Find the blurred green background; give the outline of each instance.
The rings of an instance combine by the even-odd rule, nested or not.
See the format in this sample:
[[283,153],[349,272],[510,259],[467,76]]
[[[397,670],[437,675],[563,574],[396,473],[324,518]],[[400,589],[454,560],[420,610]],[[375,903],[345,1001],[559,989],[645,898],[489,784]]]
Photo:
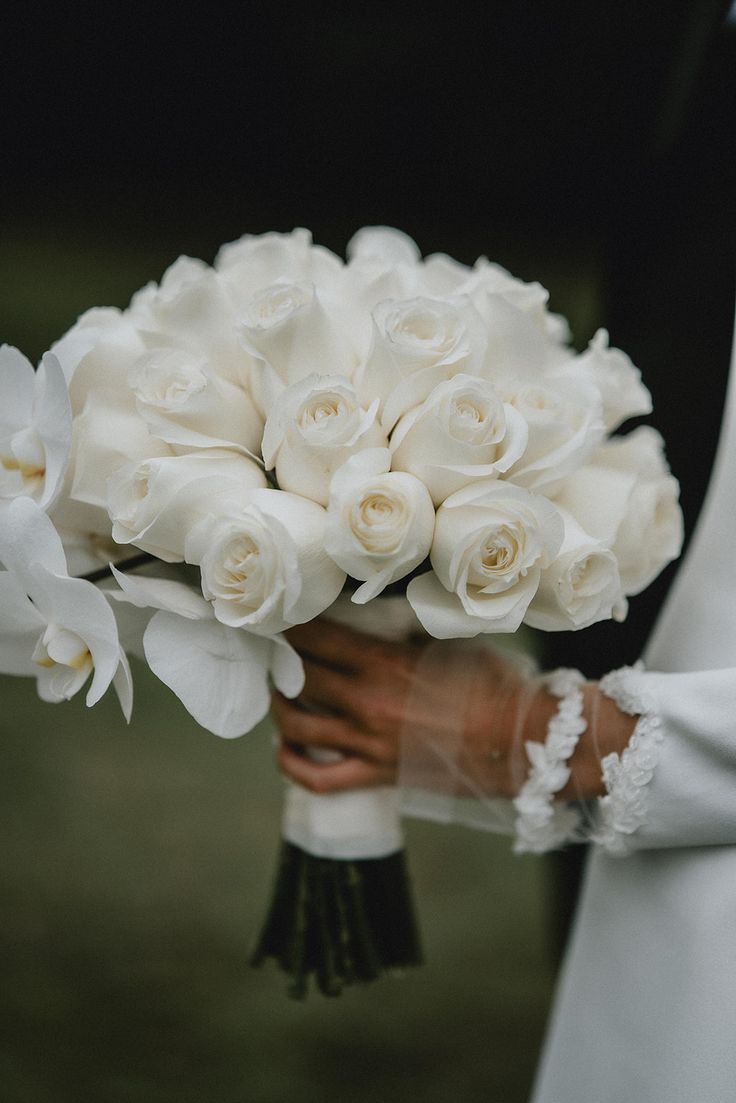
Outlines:
[[537,861],[513,859],[506,839],[419,823],[409,824],[408,845],[428,964],[400,979],[388,978],[330,1001],[314,993],[303,1005],[286,998],[283,977],[275,968],[251,969],[246,962],[269,896],[277,843],[281,792],[266,725],[238,742],[223,742],[198,728],[170,693],[137,664],[137,717],[127,729],[112,698],[88,712],[80,697],[57,709],[38,704],[32,682],[2,680],[2,793],[5,824],[1,856],[3,981],[0,1079],[3,1099],[15,1103],[195,1101],[278,1103],[294,1100],[428,1100],[524,1100],[533,1070],[550,990],[542,869]]

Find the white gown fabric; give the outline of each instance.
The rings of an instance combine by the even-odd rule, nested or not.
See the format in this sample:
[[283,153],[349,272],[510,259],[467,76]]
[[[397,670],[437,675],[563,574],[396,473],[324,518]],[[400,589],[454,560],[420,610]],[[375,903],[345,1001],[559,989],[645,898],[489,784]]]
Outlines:
[[732,363],[724,424],[708,496],[693,540],[645,654],[645,671],[629,674],[627,690],[659,716],[661,736],[653,775],[644,790],[646,821],[628,837],[629,856],[615,858],[597,846],[593,851],[533,1096],[533,1103],[730,1103],[736,1100],[736,364]]

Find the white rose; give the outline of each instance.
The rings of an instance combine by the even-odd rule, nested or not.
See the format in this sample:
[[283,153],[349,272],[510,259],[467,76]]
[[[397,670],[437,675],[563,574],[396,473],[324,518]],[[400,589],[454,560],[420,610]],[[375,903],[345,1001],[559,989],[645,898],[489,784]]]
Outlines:
[[[438,299],[467,295],[476,290],[480,280],[477,271],[443,254],[429,255],[422,261],[419,249],[411,238],[397,230],[381,226],[364,228],[357,232],[348,244],[347,251],[349,262],[345,270],[344,283],[348,305],[358,308],[351,324],[358,335],[358,342],[363,360],[370,350],[371,340],[370,328],[366,329],[363,318],[368,318],[377,305],[385,301],[405,301],[420,296]],[[526,287],[497,266],[491,266],[504,274],[506,287]]]
[[335,471],[355,452],[370,447],[386,447],[387,439],[376,419],[377,399],[367,411],[359,405],[354,387],[346,377],[312,375],[286,389],[271,408],[263,436],[263,454],[267,470],[275,467],[277,480],[281,489],[305,496],[327,506],[330,482]]
[[[143,337],[124,314],[115,324],[93,332],[99,335],[74,367],[69,386],[69,392],[74,416],[80,415],[92,395],[107,405],[135,415],[135,401],[128,382],[128,374],[133,363],[145,350]],[[74,363],[74,356],[68,351],[67,367]],[[81,335],[79,342],[75,341],[77,352],[83,347]]]
[[591,378],[574,365],[554,375],[549,375],[533,382],[514,382],[501,392],[526,421],[529,432],[527,447],[521,459],[514,465],[510,476],[514,481],[531,489],[541,489],[549,495],[567,474],[586,463],[602,441],[605,433],[600,392]]
[[[183,297],[194,291],[207,300],[207,292],[211,292],[219,285],[211,277],[209,266],[202,260],[181,255],[165,270],[159,284],[151,280],[133,295],[128,311],[130,318],[139,329],[147,333],[167,332],[176,328],[177,318]],[[201,310],[196,312],[200,323],[206,317]]]
[[468,266],[445,254],[433,254],[425,257],[422,269],[422,281],[424,292],[432,297],[443,297],[456,296],[465,294],[472,271]]
[[374,319],[378,332],[386,341],[400,370],[404,368],[409,371],[438,364],[456,364],[467,359],[471,351],[467,323],[463,315],[463,305],[448,301],[420,297],[411,300],[398,302],[391,300],[378,304],[374,312]]
[[367,402],[380,398],[383,427],[389,432],[401,415],[424,400],[435,385],[462,371],[474,375],[474,367],[482,361],[485,348],[485,331],[479,318],[468,300],[451,301],[421,297],[402,301],[389,300],[379,304],[373,312],[374,338],[371,352],[355,379],[362,401]]
[[[101,568],[112,562],[119,563],[136,556],[139,550],[132,544],[119,544],[114,541],[111,534],[112,524],[107,506],[107,480],[123,466],[140,463],[140,459],[121,456],[118,465],[114,466],[108,474],[99,479],[101,497],[98,504],[87,502],[71,495],[71,480],[67,479],[64,490],[50,511],[49,515],[62,540],[71,575],[80,576]],[[116,422],[114,418],[109,422],[111,437],[116,431]],[[164,450],[163,455],[170,456],[171,450],[161,442],[157,442]],[[161,457],[161,450],[153,454]]]
[[191,530],[204,518],[244,503],[252,491],[266,485],[265,474],[254,462],[237,453],[214,449],[186,455],[155,458],[125,466],[110,478],[108,486],[108,508],[112,523],[112,538],[120,544],[133,543],[167,562],[181,561],[184,557],[185,541]]
[[[477,260],[467,285],[460,289],[478,303],[479,312],[490,321],[499,337],[504,328],[503,321],[507,327],[506,340],[515,332],[521,347],[517,347],[514,360],[522,350],[526,361],[523,366],[527,371],[533,362],[536,369],[558,362],[566,353],[564,346],[569,344],[571,336],[567,319],[548,310],[549,293],[538,281],[527,283],[512,275],[508,270],[484,257]],[[513,310],[499,309],[503,302]],[[498,348],[491,339],[490,349]],[[527,317],[525,321],[518,312]],[[506,344],[511,351],[514,346]],[[532,354],[531,363],[527,358]]]
[[260,235],[245,235],[238,240],[221,247],[215,260],[215,266],[229,291],[234,304],[241,304],[259,290],[281,281],[307,282],[326,288],[335,286],[340,280],[343,269],[343,262],[327,248],[313,245],[311,232],[300,228],[288,234],[271,232]]
[[362,603],[374,597],[392,582],[407,575],[426,558],[432,542],[435,515],[430,495],[423,483],[410,474],[390,471],[390,452],[386,449],[367,449],[352,457],[334,475],[331,486],[325,542],[326,550],[336,563],[354,578],[365,581],[353,596],[353,602]]
[[345,320],[340,311],[323,302],[312,284],[279,282],[257,292],[241,310],[240,338],[243,346],[256,361],[252,374],[252,394],[265,416],[278,394],[287,386],[312,374],[352,376],[358,359],[356,350],[344,329]]
[[[77,502],[106,509],[108,480],[123,467],[151,458],[172,455],[172,450],[169,445],[150,434],[145,423],[137,414],[106,402],[105,393],[91,393],[81,414],[74,419],[72,431],[72,447],[68,475],[70,485],[69,496]],[[66,502],[62,499],[61,508],[66,508]]]
[[411,238],[399,231],[384,227],[366,227],[357,232],[347,246],[348,263],[344,270],[342,285],[342,301],[350,319],[351,332],[358,350],[360,363],[364,363],[371,350],[375,337],[372,313],[379,304],[388,300],[403,301],[424,294],[438,294],[426,285],[424,265],[418,248]]
[[459,374],[435,387],[426,400],[401,418],[395,428],[391,437],[392,469],[410,472],[426,484],[436,507],[451,494],[474,480],[504,474],[523,456],[528,437],[527,424],[517,410],[502,402],[491,382],[463,374]]
[[136,349],[141,347],[140,337],[131,319],[123,312],[116,308],[92,308],[83,313],[72,327],[56,342],[51,346],[51,350],[58,358],[68,383],[72,380],[78,366],[92,350],[101,344],[111,347],[126,346]]
[[468,279],[465,290],[472,296],[478,296],[481,306],[486,306],[485,293],[502,296],[505,301],[540,320],[546,308],[550,293],[538,282],[526,283],[514,276],[502,266],[483,256],[478,258],[472,270],[468,272]]
[[[486,290],[502,293],[508,302],[524,310],[543,315],[548,293],[538,284],[524,284],[498,265],[491,265],[484,256],[471,268],[444,254],[432,254],[422,261],[419,249],[411,238],[397,230],[386,227],[366,227],[356,233],[347,246],[349,262],[346,271],[346,283],[350,290],[350,297],[358,300],[368,313],[384,300],[404,300],[417,296],[444,298],[451,296],[471,296]],[[546,318],[540,325],[545,328]]]
[[175,303],[180,293],[197,285],[205,278],[209,269],[207,264],[202,259],[181,255],[165,270],[159,284],[154,281],[150,281],[133,295],[131,302],[131,314],[144,324],[151,321],[155,313],[157,305],[170,305]]
[[612,551],[582,529],[570,514],[561,511],[565,525],[565,537],[559,554],[548,568],[542,571],[539,586],[526,614],[525,622],[534,628],[550,631],[581,629],[602,620],[613,618],[620,621],[624,619],[627,611],[627,603],[623,594],[616,556]]
[[374,263],[387,268],[402,264],[413,265],[421,262],[421,255],[418,247],[411,237],[402,231],[387,226],[367,226],[357,231],[347,244],[346,253],[349,263]]
[[448,498],[438,510],[430,559],[435,570],[410,581],[406,596],[426,630],[437,638],[471,637],[480,633],[511,632],[518,628],[538,587],[542,570],[548,567],[558,553],[564,536],[564,525],[558,510],[546,499],[514,485],[496,480],[490,480],[465,488]]
[[293,625],[311,620],[331,605],[343,586],[345,575],[324,552],[325,510],[312,501],[284,491],[265,489],[253,491],[243,509],[230,512],[213,523],[209,519],[193,530],[186,546],[187,559],[201,566],[203,595],[213,604],[214,614],[221,623],[270,637]]
[[71,454],[64,489],[57,503],[54,518],[62,527],[109,535],[109,518],[107,512],[107,483],[109,478],[123,466],[153,457],[173,454],[171,446],[151,433],[136,409],[135,397],[128,381],[130,369],[145,350],[141,336],[125,317],[106,328],[99,341],[83,356],[74,370],[69,389],[74,415]]
[[570,342],[570,331],[566,319],[548,310],[549,292],[537,281],[527,283],[515,277],[506,269],[483,256],[478,259],[466,284],[460,291],[470,296],[492,331],[489,342],[490,358],[503,373],[502,361],[512,362],[515,370],[527,374],[560,362],[566,355],[565,347]]
[[172,454],[171,446],[151,434],[136,410],[135,398],[128,380],[131,367],[146,350],[143,338],[128,314],[110,310],[88,311],[59,343],[65,371],[70,378],[69,391],[74,417],[71,454],[65,488],[58,501],[54,520],[64,528],[109,535],[109,518],[107,512],[107,481],[121,466],[151,457]]
[[212,374],[206,359],[181,349],[169,348],[148,352],[136,360],[128,375],[138,411],[152,434],[170,444],[195,448],[228,447],[241,448],[252,455],[259,456],[263,423],[250,397],[242,387]]
[[683,521],[678,501],[679,485],[667,468],[662,437],[651,427],[642,426],[624,437],[611,439],[597,451],[592,463],[567,478],[556,498],[557,502],[575,516],[581,525],[612,549],[617,558],[623,589],[627,595],[634,595],[645,589],[667,564],[679,555],[683,538]]
[[236,330],[237,316],[226,287],[216,272],[201,261],[181,256],[165,273],[159,285],[149,284],[134,296],[128,312],[148,348],[179,347],[206,359],[212,373],[235,384],[247,383],[252,365],[251,360],[240,344]]
[[490,379],[501,386],[521,381],[535,381],[548,371],[554,370],[570,358],[570,353],[561,342],[560,327],[550,322],[551,315],[545,309],[546,292],[538,285],[524,285],[504,273],[503,286],[494,288],[495,280],[479,279],[468,295],[483,324],[487,339],[482,366],[475,373]]
[[603,420],[607,432],[611,432],[629,418],[652,413],[652,402],[650,393],[641,381],[641,374],[622,350],[608,347],[608,332],[604,329],[599,329],[592,339],[586,352],[578,358],[578,363],[585,366],[592,373],[601,392],[603,403]]

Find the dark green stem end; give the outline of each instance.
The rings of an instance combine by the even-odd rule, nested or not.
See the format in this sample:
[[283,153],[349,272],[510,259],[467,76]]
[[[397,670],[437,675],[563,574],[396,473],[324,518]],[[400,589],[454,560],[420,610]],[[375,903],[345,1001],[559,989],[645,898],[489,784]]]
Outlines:
[[312,976],[321,992],[327,996],[339,996],[346,985],[371,981],[386,973],[421,964],[422,957],[404,850],[379,859],[339,860],[314,857],[285,840],[281,847],[277,877],[272,902],[250,964],[258,966],[271,957],[289,977],[288,995],[304,999]]

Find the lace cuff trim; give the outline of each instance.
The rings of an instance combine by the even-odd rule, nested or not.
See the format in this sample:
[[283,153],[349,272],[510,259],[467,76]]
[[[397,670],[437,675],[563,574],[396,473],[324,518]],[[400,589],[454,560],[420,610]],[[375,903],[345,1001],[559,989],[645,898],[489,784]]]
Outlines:
[[541,853],[557,848],[574,836],[580,820],[580,813],[570,805],[554,803],[554,797],[566,784],[570,776],[570,768],[566,765],[587,725],[583,715],[583,687],[585,680],[578,671],[562,668],[540,679],[552,694],[560,699],[558,710],[550,722],[544,743],[529,741],[524,744],[531,768],[526,781],[513,803],[516,812],[514,852],[519,853]]
[[605,757],[601,763],[606,795],[598,799],[599,826],[591,836],[592,841],[614,855],[626,855],[631,849],[630,836],[647,821],[647,785],[652,779],[659,755],[659,748],[663,738],[660,719],[655,706],[643,688],[639,676],[644,666],[640,662],[633,667],[625,667],[607,674],[599,683],[600,690],[614,701],[621,710],[631,715],[640,716],[628,745],[621,754],[613,753]]

